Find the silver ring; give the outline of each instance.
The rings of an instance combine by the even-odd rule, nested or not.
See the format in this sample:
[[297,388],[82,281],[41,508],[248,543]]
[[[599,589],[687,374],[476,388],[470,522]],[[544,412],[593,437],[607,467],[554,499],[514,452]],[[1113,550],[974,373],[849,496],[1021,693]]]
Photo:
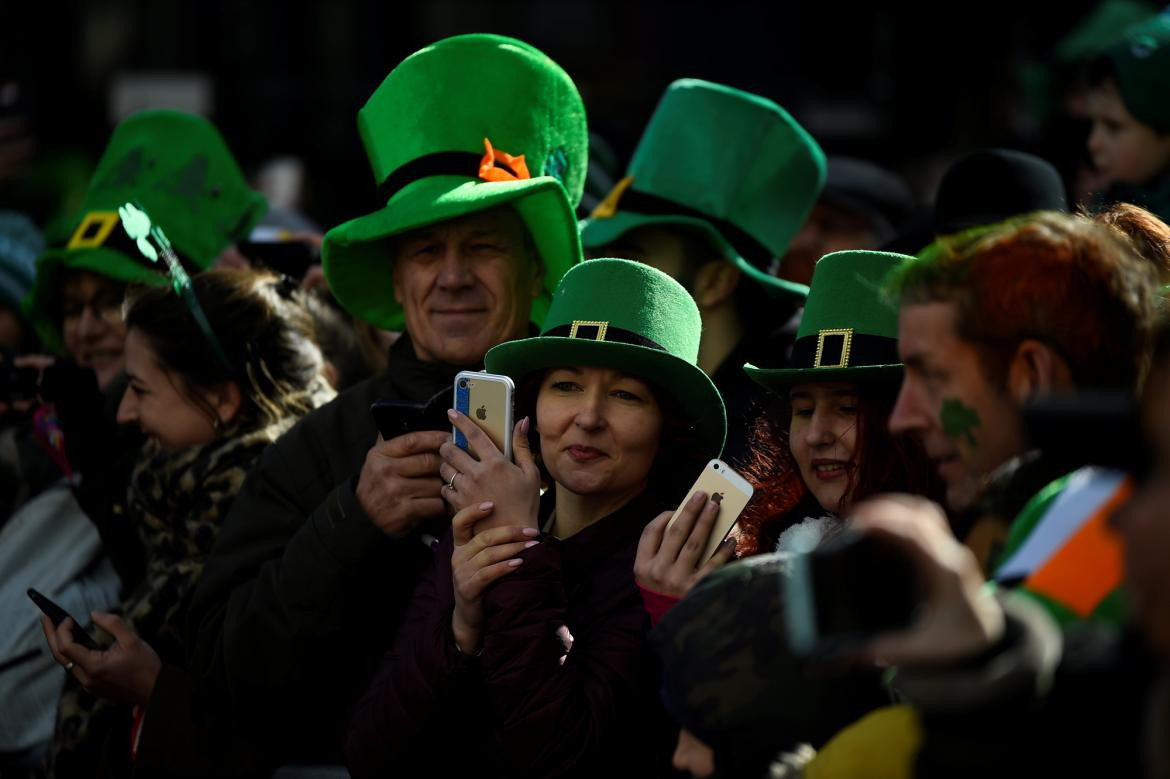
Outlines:
[[447,487],[453,491],[456,489],[454,485],[455,479],[460,473],[457,471],[453,473],[450,479],[447,483]]
[[70,661],[64,667],[66,671],[71,671],[74,667],[75,666],[74,662]]

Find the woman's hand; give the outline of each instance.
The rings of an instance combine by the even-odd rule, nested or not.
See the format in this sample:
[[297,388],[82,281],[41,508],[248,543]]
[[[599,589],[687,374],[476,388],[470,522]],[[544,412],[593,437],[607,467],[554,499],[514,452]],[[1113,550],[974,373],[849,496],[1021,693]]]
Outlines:
[[713,570],[727,563],[734,556],[735,542],[733,537],[724,542],[710,559],[705,561],[699,558],[707,545],[719,508],[716,503],[709,501],[705,493],[698,490],[682,508],[676,521],[668,529],[667,524],[673,512],[663,512],[646,526],[641,536],[635,557],[634,572],[637,583],[647,590],[680,599],[699,581]]
[[539,542],[533,539],[540,533],[536,528],[524,526],[507,526],[483,529],[476,533],[475,526],[494,512],[491,501],[461,509],[452,520],[454,548],[452,556],[452,570],[455,604],[452,620],[452,627],[457,645],[464,654],[476,654],[482,639],[483,621],[482,596],[489,585],[514,570],[524,561],[515,555]]
[[162,664],[154,650],[133,631],[119,616],[95,611],[91,616],[96,624],[114,637],[116,644],[103,651],[92,651],[73,641],[71,631],[74,622],[67,617],[55,630],[47,617],[42,617],[42,626],[51,651],[55,659],[73,673],[85,689],[98,697],[146,706],[149,701]]
[[456,428],[463,433],[471,446],[481,456],[479,461],[450,441],[440,446],[439,453],[443,460],[438,473],[447,484],[441,489],[444,499],[457,511],[487,501],[493,504],[492,519],[480,524],[479,530],[506,525],[523,525],[538,528],[540,473],[528,445],[527,433],[530,420],[526,417],[515,425],[513,432],[513,451],[515,463],[510,461],[499,451],[485,432],[463,414],[450,410],[448,414]]
[[974,554],[954,537],[940,508],[926,499],[907,495],[889,495],[864,502],[856,507],[850,519],[850,529],[881,536],[901,549],[915,570],[922,595],[922,604],[915,623],[905,630],[879,636],[863,649],[865,659],[882,664],[909,666],[947,663],[975,655],[993,645],[1003,635],[1005,619],[1002,609],[987,589]]

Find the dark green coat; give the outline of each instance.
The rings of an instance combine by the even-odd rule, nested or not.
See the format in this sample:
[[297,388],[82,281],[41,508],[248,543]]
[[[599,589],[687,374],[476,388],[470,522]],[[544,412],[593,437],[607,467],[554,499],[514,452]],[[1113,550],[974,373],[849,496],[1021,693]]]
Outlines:
[[[423,401],[450,384],[460,368],[419,362],[407,335],[391,348],[389,372],[352,388],[311,414],[266,451],[237,497],[195,593],[190,610],[191,652],[188,665],[199,691],[196,710],[262,753],[261,764],[342,763],[342,740],[349,708],[368,682],[403,615],[420,573],[434,559],[427,535],[420,531],[398,539],[383,534],[362,511],[354,492],[359,472],[378,434],[368,407],[379,397]],[[442,526],[428,531],[441,537]]]

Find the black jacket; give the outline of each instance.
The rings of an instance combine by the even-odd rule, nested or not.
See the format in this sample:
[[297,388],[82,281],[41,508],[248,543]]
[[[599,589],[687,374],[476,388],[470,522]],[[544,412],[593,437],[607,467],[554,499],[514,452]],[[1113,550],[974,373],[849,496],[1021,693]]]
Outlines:
[[[378,436],[369,408],[379,398],[424,401],[451,383],[459,367],[419,362],[406,335],[391,348],[389,372],[356,386],[313,413],[266,450],[235,501],[195,593],[190,609],[191,655],[187,661],[200,694],[196,709],[262,753],[260,766],[287,763],[340,763],[347,711],[373,675],[381,655],[402,618],[420,573],[434,558],[421,530],[401,538],[390,538],[375,527],[357,502],[355,486],[367,453]],[[442,528],[430,527],[429,532],[442,536]]]

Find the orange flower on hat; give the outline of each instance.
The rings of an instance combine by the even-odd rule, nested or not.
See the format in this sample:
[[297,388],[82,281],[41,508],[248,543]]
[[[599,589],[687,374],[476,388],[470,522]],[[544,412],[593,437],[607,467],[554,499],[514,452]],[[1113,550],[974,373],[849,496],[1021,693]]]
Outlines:
[[[530,174],[526,164],[524,155],[512,155],[493,148],[489,140],[484,138],[485,154],[481,160],[479,171],[479,178],[491,182],[513,181],[531,179]],[[496,165],[501,162],[504,167]]]

